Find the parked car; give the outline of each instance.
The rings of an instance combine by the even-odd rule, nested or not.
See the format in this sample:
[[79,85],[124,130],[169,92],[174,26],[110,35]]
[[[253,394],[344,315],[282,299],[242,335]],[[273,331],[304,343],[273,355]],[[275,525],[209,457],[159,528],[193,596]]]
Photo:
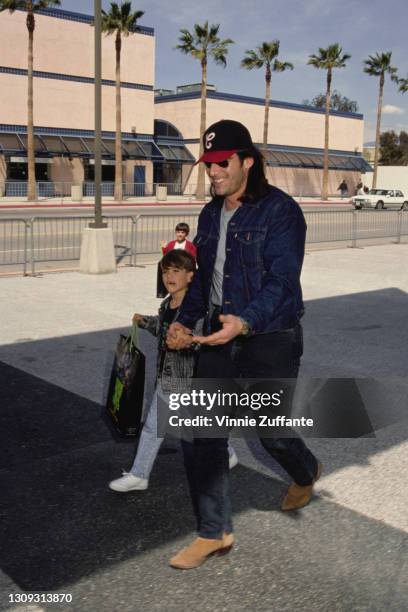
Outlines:
[[397,189],[371,189],[369,193],[355,196],[352,199],[355,209],[370,208],[374,208],[378,210],[387,209],[408,210],[408,197],[404,196],[403,192]]

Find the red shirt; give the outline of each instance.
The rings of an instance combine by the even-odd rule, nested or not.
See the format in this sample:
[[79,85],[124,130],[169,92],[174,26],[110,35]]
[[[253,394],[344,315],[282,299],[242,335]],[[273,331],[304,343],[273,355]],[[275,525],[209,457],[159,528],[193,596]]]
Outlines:
[[[197,251],[196,248],[194,244],[188,240],[185,241],[184,250],[185,250],[191,254],[195,259]],[[164,247],[162,249],[163,254],[165,254],[170,251],[173,250],[177,241],[176,240],[172,240]]]

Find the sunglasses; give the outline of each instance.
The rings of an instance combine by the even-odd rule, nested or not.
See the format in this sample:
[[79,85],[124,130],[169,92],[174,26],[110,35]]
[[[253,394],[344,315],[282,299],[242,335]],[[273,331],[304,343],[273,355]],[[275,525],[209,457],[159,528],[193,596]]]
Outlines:
[[231,157],[227,159],[222,161],[216,162],[204,162],[206,167],[209,169],[213,163],[214,164],[215,164],[222,168],[227,168],[232,158],[233,157]]

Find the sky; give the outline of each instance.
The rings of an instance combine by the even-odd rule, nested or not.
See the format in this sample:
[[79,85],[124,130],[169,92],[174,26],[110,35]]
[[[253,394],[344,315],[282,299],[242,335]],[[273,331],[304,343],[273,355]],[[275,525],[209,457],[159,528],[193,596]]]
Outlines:
[[[254,49],[264,41],[280,40],[280,61],[291,61],[295,70],[273,74],[271,92],[272,99],[299,103],[325,91],[326,72],[307,65],[309,54],[318,53],[318,48],[338,42],[351,57],[346,67],[334,71],[333,88],[357,103],[365,121],[365,141],[374,141],[379,79],[363,73],[363,60],[374,54],[392,50],[392,64],[397,67],[399,76],[408,77],[408,0],[206,0],[200,3],[190,0],[132,0],[133,9],[146,11],[139,24],[154,28],[156,40],[156,65],[155,88],[175,89],[178,85],[200,82],[201,77],[199,62],[175,49],[181,28],[192,29],[195,23],[220,24],[219,36],[236,41],[230,46],[225,70],[210,62],[208,68],[208,83],[214,84],[218,91],[264,98],[265,84],[263,70],[245,70],[239,67],[247,49]],[[400,94],[396,85],[387,77],[384,92],[382,130],[408,131],[408,93]],[[93,15],[93,0],[62,0],[61,8]],[[102,0],[102,8],[108,9],[111,3]]]

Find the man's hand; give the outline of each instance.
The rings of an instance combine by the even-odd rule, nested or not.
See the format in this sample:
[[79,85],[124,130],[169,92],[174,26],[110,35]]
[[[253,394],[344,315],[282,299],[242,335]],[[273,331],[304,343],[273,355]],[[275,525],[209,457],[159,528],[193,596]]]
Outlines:
[[194,336],[192,339],[193,342],[211,346],[222,345],[232,340],[241,333],[243,326],[241,319],[237,316],[229,314],[230,315],[220,315],[219,319],[223,326],[221,330],[208,336]]
[[193,340],[192,331],[188,328],[182,325],[181,323],[175,322],[170,325],[167,335],[166,340],[167,345],[170,349],[175,350],[179,350],[188,348],[192,344]]

